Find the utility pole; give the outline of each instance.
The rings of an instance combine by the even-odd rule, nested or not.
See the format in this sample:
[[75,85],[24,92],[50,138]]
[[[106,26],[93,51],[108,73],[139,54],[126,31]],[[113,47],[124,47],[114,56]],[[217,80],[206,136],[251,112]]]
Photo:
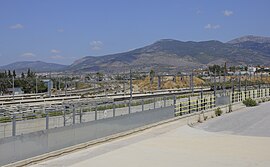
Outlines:
[[224,74],[223,87],[223,93],[225,97],[226,94],[226,72],[227,70],[226,63],[225,61],[224,70]]
[[240,93],[241,90],[241,73],[239,73],[239,82],[238,89]]
[[261,80],[260,84],[263,84],[263,76],[261,71]]
[[15,90],[14,84],[15,86],[14,81],[14,75],[12,78],[13,93],[13,100],[14,102]]
[[162,89],[161,88],[161,77],[162,76],[158,75],[158,90]]
[[131,109],[132,95],[133,91],[132,86],[132,72],[130,68],[130,94],[129,107],[129,114],[131,113]]
[[36,79],[36,86],[35,84],[36,88],[36,94],[38,94],[38,88],[37,84],[38,86],[37,81],[37,76]]
[[130,68],[130,100],[132,100],[133,89],[132,86],[132,72]]
[[67,96],[67,74],[65,72],[65,96]]
[[247,79],[245,79],[245,93],[247,90]]
[[214,77],[214,95],[216,98],[216,91],[217,87],[216,82],[216,70],[215,68]]
[[190,77],[190,88],[193,96],[194,93],[194,89],[193,78],[193,72],[192,70]]
[[231,85],[232,93],[234,93],[234,79],[231,79]]
[[51,97],[51,93],[52,85],[51,86],[52,82],[51,72],[50,70],[50,75],[49,73],[50,77],[48,85],[48,93],[49,97]]

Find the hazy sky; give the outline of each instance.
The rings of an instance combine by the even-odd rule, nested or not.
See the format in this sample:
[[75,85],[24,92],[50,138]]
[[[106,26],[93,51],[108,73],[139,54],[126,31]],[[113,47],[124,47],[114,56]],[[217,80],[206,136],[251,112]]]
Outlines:
[[96,56],[126,51],[150,44],[160,39],[169,38],[185,41],[193,40],[198,41],[215,39],[225,42],[229,40],[240,36],[252,34],[253,35],[270,36],[270,0],[168,0],[0,0],[0,65],[23,60],[39,60],[64,64],[70,64],[75,60],[85,56]]

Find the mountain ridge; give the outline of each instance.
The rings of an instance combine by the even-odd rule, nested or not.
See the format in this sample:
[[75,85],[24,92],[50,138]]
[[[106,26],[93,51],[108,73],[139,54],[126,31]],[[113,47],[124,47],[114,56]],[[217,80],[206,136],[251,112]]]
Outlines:
[[27,71],[28,68],[36,72],[42,72],[57,71],[61,70],[67,67],[67,65],[63,65],[54,63],[49,63],[41,61],[20,61],[12,63],[6,65],[0,66],[0,70],[14,70],[18,72],[23,72]]
[[232,44],[247,42],[251,42],[262,43],[270,43],[270,37],[266,37],[253,35],[248,35],[244,36],[241,37],[237,38],[236,38],[227,42],[227,43]]
[[160,71],[189,71],[198,68],[205,68],[210,65],[217,64],[224,64],[226,61],[228,66],[233,65],[259,65],[257,64],[266,65],[270,65],[270,42],[270,38],[258,36],[248,35],[224,43],[216,40],[201,41],[197,42],[193,41],[181,41],[173,39],[161,39],[149,45],[121,53],[110,54],[101,56],[87,56],[77,60],[68,66],[51,63],[47,63],[39,61],[32,62],[19,62],[0,67],[0,69],[6,68],[7,69],[14,69],[12,67],[19,69],[23,69],[32,68],[37,71],[58,71],[81,72],[95,72],[100,71],[109,72],[120,72],[127,71],[131,68],[135,70],[146,71],[153,69]]
[[268,54],[263,52],[259,53],[248,48],[237,47],[233,44],[229,43],[224,43],[216,40],[202,41],[198,42],[190,41],[185,41],[185,42],[172,39],[161,39],[149,45],[131,51],[120,53],[106,55],[98,57],[85,57],[75,62],[68,67],[69,70],[74,71],[104,71],[108,72],[115,71],[115,72],[128,70],[130,68],[138,70],[148,70],[152,68],[155,68],[159,70],[163,69],[164,71],[169,70],[173,70],[184,69],[188,70],[205,67],[214,64],[222,64],[226,61],[227,63],[232,65],[243,64],[269,64]]

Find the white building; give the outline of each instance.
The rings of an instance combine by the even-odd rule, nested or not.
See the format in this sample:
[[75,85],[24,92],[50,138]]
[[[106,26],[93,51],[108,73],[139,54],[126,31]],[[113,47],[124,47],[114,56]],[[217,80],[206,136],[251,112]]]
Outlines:
[[249,67],[248,68],[248,73],[252,75],[256,72],[256,67],[251,66]]

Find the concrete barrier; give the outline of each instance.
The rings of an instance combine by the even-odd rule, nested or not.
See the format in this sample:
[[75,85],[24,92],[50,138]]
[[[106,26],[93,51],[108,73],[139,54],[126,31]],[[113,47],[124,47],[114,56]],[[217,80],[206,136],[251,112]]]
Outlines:
[[22,160],[68,147],[73,146],[77,144],[82,143],[104,137],[133,129],[172,118],[174,117],[174,106],[169,106],[171,107],[167,107],[141,112],[133,113],[126,115],[105,119],[84,123],[58,128],[40,131],[22,135],[0,139],[0,166],[4,165]]

